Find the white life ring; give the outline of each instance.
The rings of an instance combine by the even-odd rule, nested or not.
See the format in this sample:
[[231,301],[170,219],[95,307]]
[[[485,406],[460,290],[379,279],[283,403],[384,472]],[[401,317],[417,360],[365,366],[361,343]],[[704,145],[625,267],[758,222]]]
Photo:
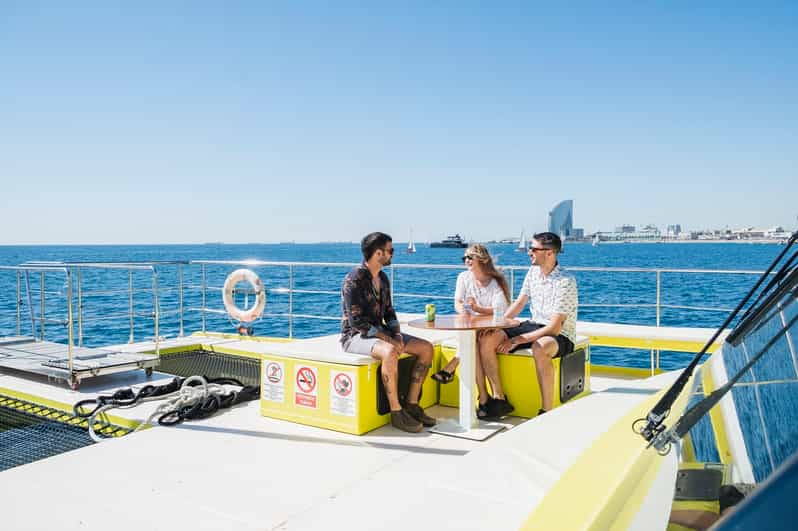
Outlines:
[[[259,318],[263,313],[265,307],[266,297],[264,286],[261,280],[256,273],[248,269],[239,269],[234,271],[226,278],[223,289],[223,301],[226,310],[231,317],[241,322],[251,322]],[[238,283],[244,281],[248,282],[255,292],[256,302],[251,308],[243,310],[237,307],[235,303],[234,294],[235,288]]]

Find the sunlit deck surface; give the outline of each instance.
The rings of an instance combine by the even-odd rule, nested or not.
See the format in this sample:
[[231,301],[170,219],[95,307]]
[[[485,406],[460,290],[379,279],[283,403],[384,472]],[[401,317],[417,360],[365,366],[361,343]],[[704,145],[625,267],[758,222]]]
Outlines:
[[[532,422],[510,417],[506,422],[508,429],[482,443],[430,433],[407,434],[386,426],[360,437],[262,417],[257,401],[225,410],[210,418],[173,427],[157,427],[4,471],[0,476],[0,488],[4,494],[2,526],[8,529],[101,529],[132,530],[150,529],[239,530],[344,528],[351,529],[482,529],[517,528],[577,455],[614,420],[673,378],[670,373],[647,380],[630,381],[604,377],[592,378],[593,395],[572,402]],[[0,374],[0,386],[68,404],[122,387],[165,382],[173,377],[157,373],[146,381],[143,371],[97,377],[76,392],[40,379],[8,374]],[[134,419],[144,419],[158,403],[129,410],[114,410],[112,414]],[[427,411],[439,418],[456,416],[456,409],[436,406]]]

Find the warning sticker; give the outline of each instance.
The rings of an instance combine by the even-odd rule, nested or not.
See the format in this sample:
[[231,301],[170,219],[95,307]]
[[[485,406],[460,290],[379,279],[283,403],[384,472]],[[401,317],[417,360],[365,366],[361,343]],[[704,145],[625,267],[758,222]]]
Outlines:
[[263,371],[262,399],[274,402],[284,403],[285,388],[284,365],[281,361],[264,360]]
[[313,408],[317,408],[318,380],[318,369],[314,367],[298,365],[295,368],[295,387],[294,400],[296,405],[304,407]]
[[333,371],[331,374],[331,382],[330,387],[331,391],[330,406],[331,412],[336,414],[348,416],[356,416],[357,412],[356,402],[355,398],[356,394],[355,383],[355,374],[351,372],[339,372]]

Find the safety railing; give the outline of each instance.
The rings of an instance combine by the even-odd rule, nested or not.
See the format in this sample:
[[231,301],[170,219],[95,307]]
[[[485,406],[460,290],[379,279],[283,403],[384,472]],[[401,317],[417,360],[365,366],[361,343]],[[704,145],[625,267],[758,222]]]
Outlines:
[[[188,287],[200,289],[202,293],[202,303],[200,307],[191,307],[186,310],[208,313],[222,314],[227,313],[222,309],[207,308],[208,291],[221,292],[223,287],[209,285],[207,279],[207,265],[263,267],[277,267],[287,269],[288,275],[287,285],[268,288],[267,293],[287,296],[289,312],[283,313],[264,313],[265,316],[289,318],[289,337],[293,337],[293,318],[298,318],[340,321],[340,315],[330,316],[294,312],[294,296],[303,294],[340,296],[340,290],[306,289],[298,289],[294,287],[295,269],[302,268],[338,267],[343,269],[355,267],[357,263],[323,262],[286,262],[251,260],[237,261],[215,260],[197,260],[190,263],[202,267],[201,285]],[[580,308],[654,308],[656,318],[656,326],[661,326],[662,309],[676,309],[692,311],[730,312],[731,308],[719,306],[702,306],[682,304],[666,304],[662,302],[662,274],[762,275],[763,271],[745,270],[719,270],[656,268],[569,267],[570,272],[626,273],[655,274],[655,290],[653,303],[600,303],[580,302]],[[463,266],[434,264],[395,264],[386,268],[391,281],[392,295],[395,299],[453,300],[453,295],[443,295],[435,293],[414,293],[397,291],[396,270],[426,269],[431,270],[463,270]],[[516,272],[526,273],[529,268],[524,266],[504,266],[499,269],[509,275],[509,282],[514,300],[515,297]],[[203,318],[202,324],[204,332],[206,323]],[[238,291],[247,292],[243,289]]]
[[[31,262],[18,266],[5,266],[6,269],[24,268],[67,269],[76,282],[77,302],[77,343],[82,346],[84,323],[114,319],[127,319],[130,343],[135,341],[135,324],[137,318],[152,318],[156,345],[161,340],[160,320],[167,313],[174,315],[178,323],[177,336],[184,336],[184,320],[188,312],[198,312],[200,316],[200,329],[207,332],[208,315],[226,315],[219,296],[217,307],[211,303],[211,294],[222,292],[222,286],[209,282],[209,268],[215,267],[214,274],[219,274],[218,270],[240,266],[256,268],[278,268],[285,271],[284,281],[267,288],[267,294],[287,298],[284,312],[266,311],[263,317],[287,319],[289,337],[294,338],[297,318],[324,321],[340,321],[340,315],[326,315],[306,310],[300,299],[305,295],[339,297],[339,289],[317,289],[313,286],[296,287],[295,281],[298,271],[307,269],[330,268],[341,268],[341,277],[358,263],[332,262],[298,262],[247,260],[196,260],[190,261],[105,262]],[[655,310],[655,326],[661,326],[663,309],[693,311],[730,312],[730,308],[711,305],[681,304],[667,304],[663,302],[663,276],[670,274],[709,275],[761,275],[761,271],[745,270],[650,268],[568,267],[569,271],[579,273],[626,273],[655,276],[653,302],[610,302],[580,301],[580,308],[647,308]],[[401,290],[402,282],[397,282],[397,273],[404,270],[462,271],[464,266],[435,264],[394,264],[387,268],[397,308],[401,310],[403,300],[453,300],[453,295],[436,292],[421,293]],[[84,272],[90,269],[126,270],[128,275],[127,286],[123,289],[86,289],[84,285]],[[127,312],[87,317],[84,313],[85,300],[95,296],[111,295],[127,295]],[[530,269],[526,266],[504,266],[499,268],[508,278],[515,299],[516,276],[525,274]],[[154,307],[151,312],[135,311],[134,296],[140,293],[152,293]],[[161,312],[158,294],[177,291],[177,308],[169,312]],[[152,272],[152,287],[134,287],[133,272],[140,270]],[[173,286],[160,286],[158,269],[176,267],[176,278]],[[45,293],[40,293],[41,317],[34,322],[40,327],[39,334],[42,338],[48,318],[45,312]],[[22,328],[21,270],[17,280],[17,331]],[[192,304],[184,305],[185,292],[198,292]],[[236,292],[245,296],[245,306],[252,291],[247,288],[237,288]],[[652,351],[652,367],[659,365],[659,351]],[[187,284],[184,279],[184,270],[191,271],[192,281]],[[31,291],[28,290],[28,307],[32,307]]]
[[[22,280],[24,282],[32,336],[39,330],[39,339],[43,341],[46,331],[46,323],[64,325],[67,329],[68,367],[71,373],[73,369],[74,331],[73,320],[73,290],[72,273],[68,268],[54,265],[26,265],[13,266],[0,266],[0,271],[13,271],[16,275],[16,332],[18,336],[22,336],[22,310],[24,303],[22,296]],[[48,293],[59,296],[64,296],[66,309],[66,319],[47,318],[46,307],[46,297]],[[50,292],[46,289],[48,272],[53,273],[63,273],[65,278],[64,284],[65,292]],[[39,315],[34,312],[33,292],[39,293]],[[31,274],[39,274],[39,288],[34,288],[31,279]]]
[[[30,268],[60,269],[68,272],[68,280],[70,316],[67,323],[60,323],[68,326],[70,337],[73,333],[72,299],[73,289],[77,292],[77,344],[82,347],[84,338],[84,324],[92,322],[125,319],[129,322],[129,342],[134,343],[136,317],[150,318],[153,322],[154,339],[156,354],[160,349],[160,323],[161,315],[159,299],[160,293],[174,289],[178,290],[181,306],[178,311],[181,325],[180,333],[182,336],[182,269],[178,274],[179,282],[175,288],[159,288],[159,277],[156,266],[177,265],[179,269],[187,262],[162,262],[29,262],[17,267]],[[84,275],[87,270],[122,271],[127,273],[127,287],[123,289],[84,289]],[[124,313],[115,313],[102,315],[86,316],[84,312],[86,300],[94,297],[123,295],[127,295],[128,311]],[[152,293],[152,311],[147,312],[135,311],[135,293]],[[135,288],[133,274],[137,271],[146,271],[151,273],[151,288]],[[46,317],[46,289],[41,289],[41,319],[42,327],[39,339],[44,339],[44,323],[48,321]],[[28,284],[29,307],[32,309],[30,298],[32,290]],[[41,286],[45,287],[45,278],[42,272]]]

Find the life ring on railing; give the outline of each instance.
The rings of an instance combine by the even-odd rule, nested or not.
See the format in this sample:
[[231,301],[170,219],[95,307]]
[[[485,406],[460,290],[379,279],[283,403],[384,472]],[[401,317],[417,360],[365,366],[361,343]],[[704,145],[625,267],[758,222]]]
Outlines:
[[[263,283],[256,273],[248,269],[239,269],[232,272],[226,279],[223,288],[223,300],[226,311],[232,318],[242,322],[251,322],[259,318],[263,313],[265,307],[266,295]],[[255,292],[256,302],[251,308],[243,310],[237,307],[235,303],[234,294],[236,286],[240,282],[248,282],[252,287]]]

